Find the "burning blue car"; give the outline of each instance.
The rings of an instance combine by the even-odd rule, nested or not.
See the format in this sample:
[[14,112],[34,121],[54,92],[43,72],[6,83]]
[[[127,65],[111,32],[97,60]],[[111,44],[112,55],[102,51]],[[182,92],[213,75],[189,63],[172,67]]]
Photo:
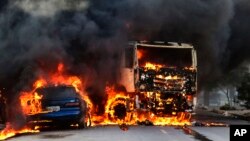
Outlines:
[[42,108],[42,112],[36,113],[37,114],[28,115],[27,118],[28,123],[32,125],[46,125],[50,124],[55,125],[70,125],[74,124],[79,126],[81,128],[85,128],[91,126],[91,118],[89,113],[89,109],[86,102],[81,97],[76,91],[74,87],[70,86],[53,86],[49,87],[45,87],[39,88],[35,91],[38,95],[42,96],[41,102]]

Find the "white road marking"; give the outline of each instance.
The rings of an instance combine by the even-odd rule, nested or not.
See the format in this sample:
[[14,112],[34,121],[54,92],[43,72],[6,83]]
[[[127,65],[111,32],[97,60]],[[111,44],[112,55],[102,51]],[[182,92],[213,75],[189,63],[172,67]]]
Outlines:
[[162,129],[160,129],[161,132],[165,134],[167,134],[167,131],[166,131]]

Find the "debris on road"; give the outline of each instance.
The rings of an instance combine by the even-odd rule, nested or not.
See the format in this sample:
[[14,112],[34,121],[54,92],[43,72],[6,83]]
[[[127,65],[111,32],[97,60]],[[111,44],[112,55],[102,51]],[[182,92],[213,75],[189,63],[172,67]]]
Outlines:
[[228,124],[220,122],[206,122],[195,121],[191,122],[192,126],[201,126],[212,127],[210,126],[217,127],[227,127],[228,125]]
[[119,124],[120,129],[124,131],[127,131],[129,129],[127,125],[124,123],[120,125]]

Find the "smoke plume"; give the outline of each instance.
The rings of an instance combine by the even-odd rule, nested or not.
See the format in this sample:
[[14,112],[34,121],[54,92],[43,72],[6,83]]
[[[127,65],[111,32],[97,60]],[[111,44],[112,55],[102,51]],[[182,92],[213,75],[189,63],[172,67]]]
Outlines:
[[170,0],[59,0],[0,0],[0,7],[0,87],[4,88],[4,93],[10,103],[17,97],[20,90],[28,90],[40,72],[49,72],[55,70],[59,62],[63,62],[67,65],[67,73],[77,75],[85,79],[87,83],[86,90],[95,104],[101,106],[105,98],[104,91],[106,83],[116,84],[116,77],[119,73],[119,59],[122,49],[127,45],[127,41],[132,40],[160,40],[178,42],[185,42],[193,44],[197,50],[198,54],[198,64],[199,84],[201,88],[207,84],[216,80],[222,73],[226,72],[242,63],[248,60],[249,52],[248,46],[249,28],[249,20],[248,15],[250,4],[247,0]]

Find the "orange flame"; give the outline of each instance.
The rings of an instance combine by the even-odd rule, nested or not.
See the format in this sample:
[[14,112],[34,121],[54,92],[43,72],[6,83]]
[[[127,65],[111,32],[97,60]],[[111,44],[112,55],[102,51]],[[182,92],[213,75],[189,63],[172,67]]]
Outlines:
[[64,74],[64,65],[61,63],[59,63],[57,68],[57,72],[55,73],[50,74],[50,78],[46,78],[42,76],[40,76],[38,80],[34,82],[33,89],[31,92],[21,92],[20,99],[22,109],[24,114],[26,115],[31,114],[35,114],[43,112],[47,112],[42,110],[41,103],[42,96],[40,96],[34,91],[38,88],[43,87],[50,85],[51,86],[66,85],[73,86],[75,89],[80,95],[88,104],[90,109],[92,108],[92,104],[86,93],[85,93],[83,84],[81,80],[81,79],[76,76],[69,76]]
[[[145,111],[137,109],[134,109],[134,102],[130,103],[128,99],[132,99],[125,93],[121,92],[116,92],[114,88],[115,87],[111,87],[107,86],[106,88],[106,92],[108,96],[108,98],[107,102],[105,106],[105,114],[101,116],[93,116],[92,119],[94,123],[94,125],[110,125],[121,124],[125,123],[128,125],[135,125],[139,122],[148,121],[146,120],[150,121],[155,125],[179,125],[177,126],[185,125],[191,125],[190,121],[191,115],[191,114],[183,112],[177,113],[173,113],[176,115],[170,116],[160,117],[154,114],[150,111]],[[125,119],[119,119],[115,117],[114,113],[114,109],[113,107],[117,105],[115,104],[123,104],[126,106],[127,110],[127,115],[123,118]],[[131,105],[127,105],[129,102],[130,104]]]
[[137,57],[138,59],[142,59],[143,55],[143,54],[142,50],[137,50]]
[[146,62],[145,66],[144,67],[148,69],[152,69],[155,70],[159,68],[163,67],[163,65],[150,63],[151,62]]
[[16,134],[31,133],[37,133],[40,131],[38,130],[33,130],[26,127],[22,128],[24,129],[16,130],[13,128],[12,127],[10,123],[7,123],[6,126],[6,128],[0,132],[0,140],[4,140],[13,136],[18,135]]
[[126,104],[125,101],[128,97],[129,98],[125,93],[121,92],[116,92],[114,89],[114,87],[111,87],[107,86],[105,92],[106,90],[107,98],[108,96],[107,101],[105,105],[105,111],[104,115],[100,116],[93,116],[92,119],[94,123],[94,125],[111,125],[118,124],[122,122],[122,120],[118,119],[114,116],[114,111],[113,106],[115,106],[117,104]]
[[22,92],[20,97],[21,105],[23,112],[25,115],[34,114],[42,112],[42,108],[41,103],[42,96],[38,95],[38,93],[34,93],[34,94],[32,93]]
[[179,114],[175,116],[165,117],[158,117],[153,114],[151,116],[151,120],[154,124],[155,125],[172,125],[176,126],[191,125],[190,121],[191,115],[190,113],[181,112],[180,114],[179,112]]
[[[85,100],[88,104],[88,105],[91,111],[92,107],[92,104],[90,100],[84,90],[84,86],[82,81],[81,80],[81,79],[76,76],[69,76],[64,74],[64,64],[60,63],[57,68],[57,72],[49,75],[49,78],[45,77],[41,75],[38,80],[35,81],[33,85],[33,90],[29,92],[24,91],[19,93],[21,94],[20,95],[19,99],[23,114],[26,115],[39,114],[37,113],[49,112],[47,111],[43,111],[41,104],[42,96],[35,92],[37,88],[49,86],[65,85],[69,85],[74,87],[76,91],[80,94],[81,98]],[[0,132],[0,140],[1,140],[17,135],[15,134],[28,133],[35,133],[40,131],[38,130],[34,130],[27,128],[26,127],[20,130],[16,130],[12,128],[10,123],[8,123],[3,131]]]
[[[128,125],[135,125],[139,121],[144,121],[149,120],[155,125],[190,125],[190,120],[189,122],[191,116],[183,112],[175,115],[177,116],[163,117],[159,117],[155,115],[150,111],[146,111],[135,109],[134,102],[133,100],[134,96],[128,95],[124,92],[117,92],[114,87],[106,86],[107,101],[105,107],[105,112],[102,116],[92,115],[92,119],[94,125],[101,125],[120,124],[125,122]],[[49,74],[49,77],[44,77],[46,76],[41,75],[38,80],[34,82],[33,86],[33,90],[29,92],[21,92],[19,97],[22,110],[24,115],[36,114],[44,112],[41,105],[42,96],[35,92],[37,88],[43,87],[51,85],[53,86],[62,85],[69,85],[73,86],[83,99],[88,103],[91,113],[93,114],[94,111],[92,103],[84,90],[84,83],[79,77],[75,76],[66,75],[64,72],[64,64],[60,63],[57,68],[57,72]],[[11,124],[8,123],[3,131],[0,132],[0,140],[8,138],[17,134],[24,133],[35,133],[40,131],[38,130],[32,130],[28,128],[24,128],[20,130],[16,130],[11,127]],[[117,118],[114,114],[115,113],[114,108],[118,104],[122,104],[126,109],[126,116],[122,119]],[[147,62],[145,67],[151,69],[157,69],[163,65],[154,64]],[[171,76],[171,78],[165,78],[168,79],[178,79],[177,76]]]

